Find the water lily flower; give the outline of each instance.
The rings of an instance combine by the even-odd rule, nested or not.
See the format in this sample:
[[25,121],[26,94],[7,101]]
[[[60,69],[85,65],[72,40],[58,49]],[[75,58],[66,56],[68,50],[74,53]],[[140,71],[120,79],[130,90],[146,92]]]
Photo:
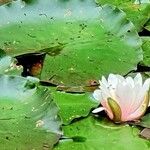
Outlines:
[[94,98],[103,106],[101,107],[97,108],[91,112],[96,113],[97,113],[104,110],[108,115],[110,119],[114,121],[114,122],[118,122],[135,121],[141,118],[144,114],[149,104],[149,97],[150,79],[145,80],[144,84],[143,82],[142,84],[142,78],[141,73],[137,74],[135,78],[130,77],[124,78],[124,77],[120,75],[110,74],[107,81],[105,77],[104,76],[100,82],[99,80],[100,84],[99,89],[95,90],[93,94]]

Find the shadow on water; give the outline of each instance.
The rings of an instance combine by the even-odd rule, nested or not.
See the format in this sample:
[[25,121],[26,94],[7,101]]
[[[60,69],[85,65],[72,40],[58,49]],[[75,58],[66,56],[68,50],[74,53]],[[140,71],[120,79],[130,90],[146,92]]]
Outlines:
[[46,55],[46,53],[42,52],[44,53],[35,53],[25,54],[17,56],[16,57],[17,61],[18,59],[18,64],[16,65],[22,65],[23,67],[23,69],[22,76],[26,77],[27,76],[33,76],[38,77],[40,76],[43,65],[44,60]]

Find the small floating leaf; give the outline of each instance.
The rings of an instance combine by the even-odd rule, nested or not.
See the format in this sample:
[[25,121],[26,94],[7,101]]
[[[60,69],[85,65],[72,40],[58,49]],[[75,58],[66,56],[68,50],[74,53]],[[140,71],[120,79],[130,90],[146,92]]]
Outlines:
[[94,101],[91,97],[91,95],[87,93],[80,94],[60,92],[53,90],[52,95],[54,100],[60,109],[59,113],[61,118],[62,118],[63,124],[68,124],[73,120],[82,117],[86,117],[88,115],[92,108],[97,107],[99,104],[95,102]]

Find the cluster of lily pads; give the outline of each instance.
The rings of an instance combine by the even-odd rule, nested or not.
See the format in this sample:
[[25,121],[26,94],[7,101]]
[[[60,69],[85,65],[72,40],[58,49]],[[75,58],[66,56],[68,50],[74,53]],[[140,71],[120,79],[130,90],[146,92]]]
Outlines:
[[150,82],[150,0],[49,0],[5,0],[0,1],[0,115],[0,142],[0,149],[17,149],[26,150],[30,149],[43,150],[79,150],[97,150],[101,149],[108,150],[149,150],[150,128],[149,94]]

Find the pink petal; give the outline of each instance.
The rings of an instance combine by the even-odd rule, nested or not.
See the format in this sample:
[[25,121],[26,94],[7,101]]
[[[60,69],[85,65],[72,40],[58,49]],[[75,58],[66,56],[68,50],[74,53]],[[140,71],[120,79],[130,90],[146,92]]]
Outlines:
[[128,110],[129,114],[128,112],[129,115],[133,113],[133,111],[134,113],[136,109],[139,108],[140,104],[141,105],[143,98],[144,97],[139,97],[142,87],[141,88],[139,84],[133,88],[133,97],[129,107],[128,106]]
[[137,108],[136,107],[132,107],[132,110],[131,115],[134,111],[135,113],[135,110],[140,107],[140,106],[143,101],[145,94],[148,92],[150,84],[150,79],[148,79],[144,82],[143,86],[139,86],[141,85],[137,86],[139,85],[135,86],[140,88],[138,89],[139,88],[135,89],[134,90],[136,95],[135,100],[135,104],[133,104],[137,106]]
[[107,112],[107,116],[108,115],[110,119],[113,119],[113,114],[111,109],[108,104],[107,100],[103,100],[101,103],[103,107],[104,107],[106,112]]
[[149,100],[148,92],[147,91],[146,95],[145,95],[143,100],[140,106],[135,112],[131,114],[126,118],[123,119],[123,121],[130,121],[139,119],[142,115],[143,116],[148,106]]
[[124,85],[120,83],[120,85],[119,83],[116,90],[116,94],[117,98],[116,98],[119,105],[121,109],[122,113],[122,118],[126,118],[130,113],[131,110],[129,110],[130,104],[131,106],[132,100],[134,103],[134,93],[130,85],[126,84],[124,84]]

